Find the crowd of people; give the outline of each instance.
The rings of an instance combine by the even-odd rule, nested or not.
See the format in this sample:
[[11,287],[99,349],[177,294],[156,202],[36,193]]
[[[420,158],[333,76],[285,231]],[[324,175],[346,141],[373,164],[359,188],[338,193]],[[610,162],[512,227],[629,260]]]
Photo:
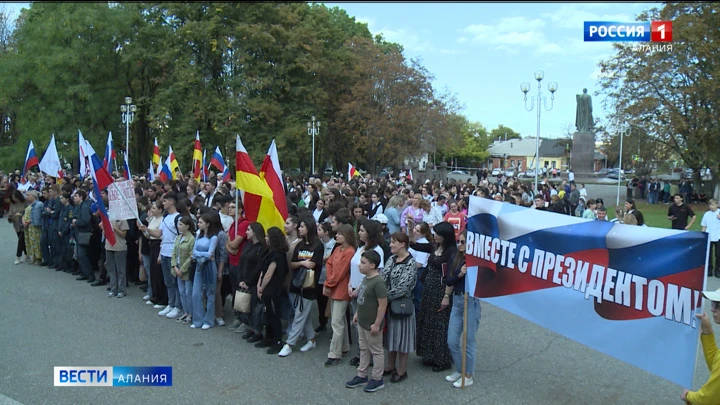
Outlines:
[[[394,384],[408,379],[409,355],[415,353],[425,366],[438,373],[448,371],[445,379],[456,387],[473,385],[476,337],[481,315],[480,301],[470,296],[467,308],[467,344],[464,376],[461,343],[464,307],[465,239],[469,199],[473,195],[530,208],[603,221],[609,220],[602,198],[589,198],[584,185],[565,180],[557,184],[544,179],[538,191],[514,178],[480,178],[477,183],[414,182],[404,177],[383,178],[285,180],[289,215],[282,229],[247,220],[233,183],[213,174],[202,183],[178,173],[178,181],[134,179],[138,219],[111,221],[115,244],[103,232],[98,215],[99,203],[108,206],[106,191],[102,192],[103,201],[94,201],[91,179],[77,177],[58,180],[33,174],[21,178],[18,173],[8,176],[1,173],[2,215],[7,215],[18,236],[15,264],[26,263],[69,273],[95,287],[106,286],[108,298],[125,298],[132,283],[143,292],[143,301],[157,310],[157,315],[202,331],[224,325],[255,346],[281,358],[317,349],[317,334],[331,334],[325,367],[334,367],[348,357],[348,364],[357,367],[357,375],[345,384],[349,388],[363,386],[368,393],[384,388],[385,376]],[[644,226],[644,219],[631,197],[614,220]],[[669,215],[683,227],[694,215],[678,195]],[[231,301],[232,315],[226,326],[226,301]],[[718,236],[720,227],[704,222]],[[319,319],[313,319],[313,306],[317,306]]]

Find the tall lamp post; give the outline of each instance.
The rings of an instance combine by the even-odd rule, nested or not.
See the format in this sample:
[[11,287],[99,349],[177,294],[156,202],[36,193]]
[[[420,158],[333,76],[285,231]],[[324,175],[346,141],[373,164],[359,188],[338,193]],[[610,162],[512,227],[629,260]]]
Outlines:
[[316,116],[311,116],[311,122],[307,122],[308,134],[312,136],[312,175],[315,175],[315,136],[319,134],[320,122],[316,120]]
[[[558,83],[553,81],[548,83],[548,90],[551,94],[549,107],[548,104],[547,99],[543,99],[541,92],[541,82],[544,77],[544,71],[540,70],[534,72],[535,78],[539,84],[537,86],[538,92],[536,97],[537,101],[537,129],[536,144],[535,167],[535,177],[534,192],[537,193],[538,189],[539,161],[539,157],[540,121],[542,106],[548,111],[552,110],[554,102],[554,93],[557,91]],[[531,98],[531,102],[528,107],[528,99],[527,94],[530,89],[530,83],[525,82],[521,84],[521,90],[524,94],[525,107],[527,111],[532,111],[536,106],[532,95]]]
[[120,106],[122,122],[126,127],[126,145],[125,143],[126,150],[125,152],[127,156],[129,148],[129,126],[133,121],[135,112],[137,111],[137,106],[132,104],[132,97],[125,97],[125,103]]
[[618,123],[617,128],[618,132],[620,136],[619,162],[618,171],[617,196],[616,203],[616,207],[619,207],[620,197],[620,190],[623,172],[622,166],[623,144],[623,139],[625,135],[628,131],[627,127]]

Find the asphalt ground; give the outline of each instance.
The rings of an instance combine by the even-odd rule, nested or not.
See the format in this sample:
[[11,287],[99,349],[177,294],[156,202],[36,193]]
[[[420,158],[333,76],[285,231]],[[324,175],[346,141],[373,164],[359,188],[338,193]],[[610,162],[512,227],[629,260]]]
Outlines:
[[[682,387],[574,342],[489,304],[483,304],[480,327],[477,337],[477,361],[475,383],[462,391],[443,380],[446,373],[433,373],[412,353],[408,367],[409,379],[394,385],[386,378],[385,389],[371,394],[345,388],[344,383],[356,374],[345,357],[342,364],[329,368],[324,367],[330,335],[327,331],[318,336],[318,348],[307,353],[295,352],[287,358],[269,355],[241,339],[239,335],[220,326],[203,332],[157,315],[157,310],[143,303],[142,292],[132,285],[124,299],[108,298],[105,287],[92,287],[70,275],[43,267],[13,264],[16,238],[11,226],[2,220],[0,229],[0,319],[0,404],[238,404],[304,403],[311,404],[367,403],[396,404],[624,404],[679,404]],[[53,366],[173,366],[173,387],[53,387]],[[699,355],[694,389],[698,388],[709,376],[703,358]],[[708,283],[710,289],[720,288],[720,279],[711,278]],[[232,319],[228,303],[224,319]]]

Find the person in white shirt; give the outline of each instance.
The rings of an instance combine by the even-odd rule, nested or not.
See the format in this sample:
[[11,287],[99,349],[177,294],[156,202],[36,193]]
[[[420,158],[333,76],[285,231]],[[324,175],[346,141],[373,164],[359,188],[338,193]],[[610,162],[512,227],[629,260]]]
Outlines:
[[578,188],[578,190],[580,194],[581,197],[585,197],[586,201],[587,199],[587,191],[584,184],[581,183]]
[[232,201],[233,203],[233,198],[229,196],[225,195],[219,194],[214,199],[213,207],[218,210],[222,226],[224,231],[228,232],[234,221],[234,218],[228,214],[229,206]]
[[568,171],[568,179],[570,183],[574,182],[575,178],[575,176],[571,168],[569,168]]
[[[710,199],[708,203],[709,209],[703,216],[701,223],[701,227],[702,232],[707,232],[710,242],[710,248],[708,252],[710,256],[708,260],[708,276],[714,275],[715,277],[720,278],[720,209],[718,209],[718,201],[714,199]],[[714,250],[715,261],[713,265],[711,252]],[[709,270],[713,268],[713,272]]]
[[449,211],[449,209],[446,203],[446,199],[447,199],[445,195],[439,195],[437,199],[437,201],[432,203],[433,207],[437,208],[440,212],[444,219],[445,214]]
[[217,179],[210,177],[205,185],[205,193],[206,197],[205,202],[205,206],[209,207],[213,207],[213,200],[217,193]]

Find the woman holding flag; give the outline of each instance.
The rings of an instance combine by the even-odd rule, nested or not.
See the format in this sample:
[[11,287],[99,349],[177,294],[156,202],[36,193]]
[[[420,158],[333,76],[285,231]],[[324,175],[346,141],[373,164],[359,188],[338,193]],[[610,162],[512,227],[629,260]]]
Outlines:
[[[466,293],[465,286],[465,276],[467,272],[467,267],[465,263],[465,248],[467,231],[463,231],[458,238],[458,252],[452,264],[450,273],[445,280],[445,296],[452,295],[453,301],[448,330],[448,346],[452,356],[456,371],[446,377],[446,381],[453,382],[454,387],[459,388],[463,386],[463,355],[461,342],[463,335],[463,317],[467,316],[467,330],[465,330],[466,347],[465,349],[464,386],[472,385],[474,372],[476,348],[476,337],[481,317],[480,299],[473,297],[469,297],[466,307],[464,300],[459,299]],[[444,299],[441,306],[449,306],[449,300]]]

